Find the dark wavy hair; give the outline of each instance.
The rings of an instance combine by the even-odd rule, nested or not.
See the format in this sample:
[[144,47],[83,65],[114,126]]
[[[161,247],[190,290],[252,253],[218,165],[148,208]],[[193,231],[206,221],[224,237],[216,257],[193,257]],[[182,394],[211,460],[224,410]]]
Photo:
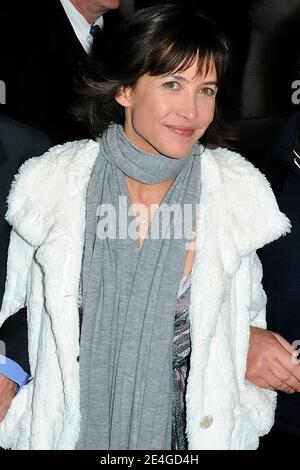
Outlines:
[[203,145],[210,148],[221,146],[230,146],[231,131],[227,125],[223,116],[222,97],[227,86],[230,64],[230,49],[228,41],[224,34],[214,21],[190,6],[167,5],[156,7],[146,8],[135,13],[125,21],[111,40],[105,40],[105,33],[96,44],[82,71],[81,83],[77,88],[78,99],[73,109],[73,113],[77,119],[86,123],[94,137],[99,137],[112,122],[124,125],[125,114],[124,109],[115,99],[118,90],[122,87],[134,87],[143,75],[148,74],[152,76],[165,75],[185,70],[191,66],[197,58],[199,73],[207,72],[212,60],[215,65],[219,90],[216,100],[216,108],[214,120],[200,140]]

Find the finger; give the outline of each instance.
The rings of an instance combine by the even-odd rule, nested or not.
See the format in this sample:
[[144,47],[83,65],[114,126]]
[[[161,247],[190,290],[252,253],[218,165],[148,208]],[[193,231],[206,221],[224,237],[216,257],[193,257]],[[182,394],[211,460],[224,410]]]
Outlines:
[[272,370],[266,370],[263,378],[269,385],[269,387],[275,390],[279,390],[284,392],[287,393],[293,393],[296,391],[295,390],[284,382],[279,378],[275,376]]
[[275,337],[280,343],[283,347],[289,354],[293,354],[294,351],[295,353],[295,348],[286,340],[279,334],[274,332],[271,333],[275,336]]
[[257,380],[256,385],[260,387],[265,388],[272,390],[275,390],[275,384],[279,384],[279,380],[274,377],[274,376],[270,370],[266,369],[265,371],[264,369],[264,374],[260,376]]
[[[286,371],[281,370],[281,372],[277,370],[276,375],[283,383],[278,389],[287,393],[290,392],[290,388],[296,391],[300,391],[300,371],[299,360],[297,359],[298,353],[296,349],[287,341],[283,337],[277,333],[272,332],[273,335],[283,348],[280,353],[280,355],[277,355],[277,362],[276,366],[282,367]],[[287,386],[287,388],[284,387],[284,382]],[[274,371],[274,365],[271,370]]]
[[293,394],[297,392],[292,388],[288,386],[286,386],[283,382],[282,385],[279,387],[274,389],[275,391],[279,391],[287,394]]
[[290,372],[296,379],[298,381],[297,390],[300,388],[300,366],[297,361],[295,364],[295,356],[290,355],[290,354],[285,351],[284,354],[281,354],[277,356],[277,363],[279,362],[282,367],[286,370]]
[[293,390],[298,391],[300,387],[300,382],[298,378],[289,370],[288,370],[283,367],[282,366],[278,360],[277,363],[273,366],[272,366],[271,370],[275,377],[288,387],[292,388]]
[[[260,377],[255,381],[255,384],[256,386],[261,388],[270,390],[274,390],[274,388],[267,382],[261,377]],[[254,383],[254,382],[250,381],[247,379],[251,384]]]
[[267,382],[263,379],[260,380],[261,384],[262,385],[258,385],[262,388],[268,389],[270,390],[274,390],[274,388]]

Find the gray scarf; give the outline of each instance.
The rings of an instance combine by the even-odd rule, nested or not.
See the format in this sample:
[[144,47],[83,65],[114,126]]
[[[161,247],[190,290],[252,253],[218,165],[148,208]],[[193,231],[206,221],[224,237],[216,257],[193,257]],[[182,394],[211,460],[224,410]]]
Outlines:
[[[81,432],[77,448],[84,449],[171,449],[172,403],[172,375],[174,316],[178,290],[186,256],[187,238],[175,239],[174,232],[181,222],[177,216],[171,217],[170,225],[161,227],[160,233],[170,230],[171,237],[155,239],[147,238],[141,250],[138,239],[113,239],[96,236],[98,222],[97,209],[105,204],[112,204],[116,209],[116,230],[124,228],[122,220],[132,223],[133,217],[128,216],[127,209],[119,204],[119,196],[128,196],[124,174],[144,183],[157,183],[176,176],[163,201],[169,206],[173,204],[190,204],[195,208],[198,199],[200,168],[200,146],[195,144],[189,156],[177,159],[161,156],[156,157],[140,150],[127,139],[121,126],[111,125],[99,142],[100,150],[88,189],[87,202],[86,235],[82,275],[83,283],[83,318],[80,355],[81,415]],[[158,210],[153,219],[152,224],[159,215]],[[167,210],[162,209],[162,217]]]

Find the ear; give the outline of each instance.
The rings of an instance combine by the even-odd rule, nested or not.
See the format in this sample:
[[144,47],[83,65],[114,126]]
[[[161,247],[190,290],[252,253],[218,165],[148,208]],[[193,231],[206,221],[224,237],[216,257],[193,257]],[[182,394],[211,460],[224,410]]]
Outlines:
[[122,106],[126,108],[131,106],[132,90],[130,87],[122,87],[120,88],[119,88],[115,96],[115,100]]

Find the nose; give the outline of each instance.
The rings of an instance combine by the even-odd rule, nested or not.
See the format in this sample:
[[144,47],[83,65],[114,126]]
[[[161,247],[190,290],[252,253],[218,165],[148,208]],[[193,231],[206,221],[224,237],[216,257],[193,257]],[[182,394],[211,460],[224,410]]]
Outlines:
[[179,116],[191,121],[192,120],[196,119],[198,111],[197,104],[197,100],[195,95],[190,93],[186,93],[182,98],[182,99],[178,107],[177,113]]

